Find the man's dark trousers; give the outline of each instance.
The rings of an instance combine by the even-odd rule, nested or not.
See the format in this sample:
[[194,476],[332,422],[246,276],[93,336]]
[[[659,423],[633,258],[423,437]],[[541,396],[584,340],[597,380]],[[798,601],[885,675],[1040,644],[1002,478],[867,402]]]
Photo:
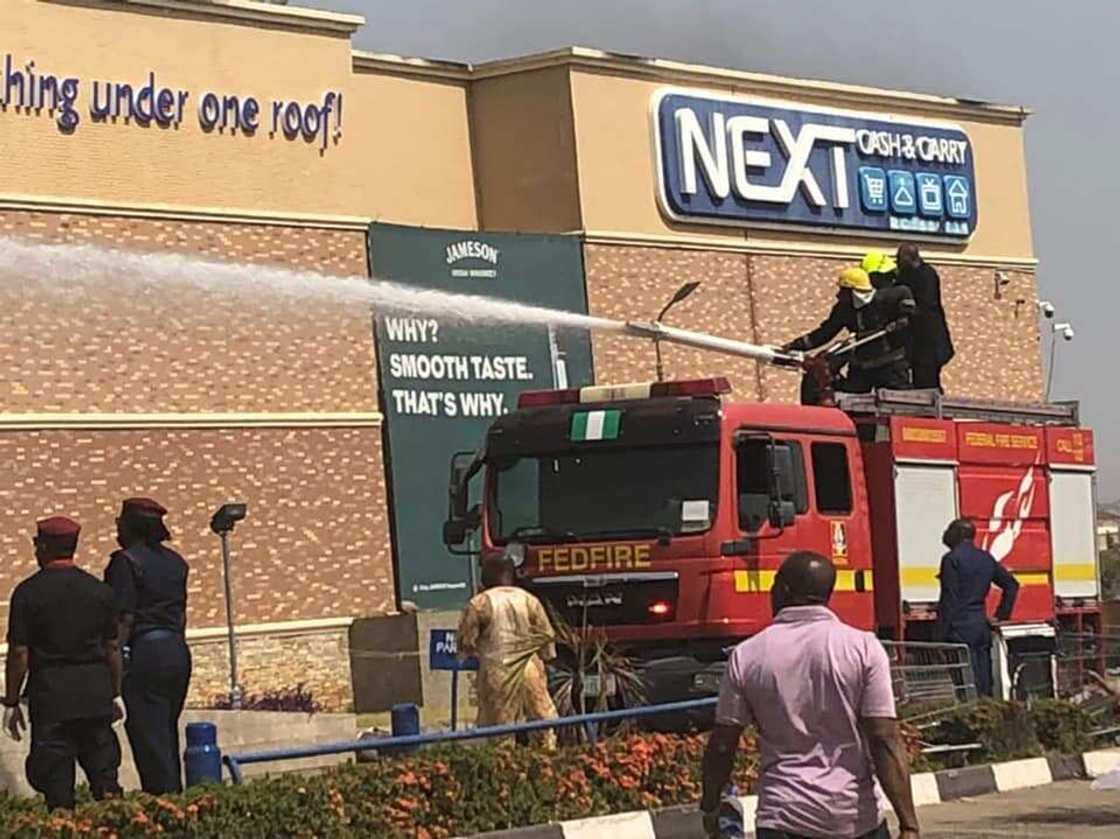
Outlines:
[[986,620],[979,619],[960,624],[953,627],[947,638],[949,642],[967,644],[978,696],[992,696],[993,682],[991,659],[992,635],[991,629]]
[[124,677],[122,693],[128,711],[125,725],[143,790],[152,794],[174,793],[182,791],[178,722],[185,700],[191,673],[191,659],[189,650],[181,633],[159,630],[134,639],[131,645],[131,658]]
[[942,392],[941,375],[942,365],[926,360],[912,362],[913,389],[935,389]]
[[[776,830],[768,828],[757,828],[755,835],[758,839],[809,839],[798,834],[795,834],[780,830]],[[854,839],[890,839],[890,833],[886,822],[883,822],[879,827],[867,833],[861,835]]]
[[120,746],[109,717],[80,718],[48,723],[36,722],[33,716],[31,730],[31,748],[26,764],[27,776],[32,787],[44,795],[48,809],[75,807],[75,759],[80,765],[86,775],[95,800],[122,793],[117,779],[121,759]]

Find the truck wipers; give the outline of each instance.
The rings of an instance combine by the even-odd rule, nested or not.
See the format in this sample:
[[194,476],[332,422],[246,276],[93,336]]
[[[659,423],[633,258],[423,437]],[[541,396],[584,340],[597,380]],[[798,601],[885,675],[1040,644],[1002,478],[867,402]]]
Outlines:
[[560,530],[538,525],[525,525],[515,528],[507,539],[514,540],[519,540],[529,543],[554,541],[559,542],[572,541],[579,538],[575,532],[570,530]]
[[655,528],[632,528],[610,529],[578,533],[577,538],[582,539],[635,538],[656,538],[660,544],[665,545],[669,544],[674,534],[668,527],[657,527]]
[[569,529],[561,530],[538,525],[523,525],[516,528],[507,536],[507,540],[518,540],[530,544],[542,542],[567,542],[600,539],[646,538],[657,539],[662,546],[669,544],[674,534],[668,527],[607,529],[593,531],[577,532]]

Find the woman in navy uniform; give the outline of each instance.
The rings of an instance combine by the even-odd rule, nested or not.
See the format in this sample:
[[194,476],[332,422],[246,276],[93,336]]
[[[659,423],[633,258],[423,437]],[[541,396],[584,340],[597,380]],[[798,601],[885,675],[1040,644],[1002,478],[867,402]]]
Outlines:
[[148,497],[125,500],[117,524],[117,540],[121,548],[112,554],[104,579],[113,589],[120,622],[120,642],[131,650],[123,681],[123,697],[127,713],[125,727],[144,791],[155,795],[182,791],[178,722],[186,696],[191,673],[191,656],[185,638],[188,565],[180,555],[164,544],[171,536],[163,521],[167,509]]

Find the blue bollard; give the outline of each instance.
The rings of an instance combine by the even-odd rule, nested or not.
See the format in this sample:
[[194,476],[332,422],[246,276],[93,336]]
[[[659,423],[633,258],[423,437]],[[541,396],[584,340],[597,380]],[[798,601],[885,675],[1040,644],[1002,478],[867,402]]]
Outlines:
[[221,783],[221,753],[216,740],[216,725],[209,722],[196,722],[186,725],[186,738],[187,746],[184,753],[184,764],[187,787],[210,782]]
[[[395,704],[391,709],[391,728],[393,737],[416,735],[420,734],[420,725],[419,710],[416,704],[409,703]],[[394,748],[395,753],[411,753],[418,750],[417,746]]]

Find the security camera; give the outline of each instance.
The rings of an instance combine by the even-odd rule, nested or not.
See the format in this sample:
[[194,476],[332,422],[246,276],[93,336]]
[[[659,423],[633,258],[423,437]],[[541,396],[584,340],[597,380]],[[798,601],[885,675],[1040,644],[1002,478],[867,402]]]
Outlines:
[[1051,302],[1042,300],[1036,301],[1036,305],[1043,316],[1048,319],[1052,319],[1055,314],[1055,307]]
[[999,300],[1003,299],[1003,288],[1010,284],[1011,278],[1005,272],[996,270],[993,275],[994,285],[994,299]]
[[1075,332],[1071,324],[1067,322],[1063,322],[1054,324],[1053,329],[1055,335],[1060,335],[1067,341],[1072,341],[1075,335]]

